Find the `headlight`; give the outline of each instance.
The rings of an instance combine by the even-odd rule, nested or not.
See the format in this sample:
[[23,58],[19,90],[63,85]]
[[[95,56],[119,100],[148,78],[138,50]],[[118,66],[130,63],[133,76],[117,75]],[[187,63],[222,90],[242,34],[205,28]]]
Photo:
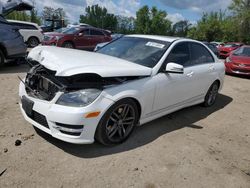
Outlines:
[[231,63],[232,61],[230,57],[227,57],[225,61],[227,63]]
[[56,36],[56,40],[58,41],[62,38],[64,37],[62,36]]
[[95,89],[84,89],[79,91],[67,93],[62,94],[61,96],[56,103],[57,104],[67,106],[78,107],[82,107],[86,106],[90,104],[101,94],[101,90]]

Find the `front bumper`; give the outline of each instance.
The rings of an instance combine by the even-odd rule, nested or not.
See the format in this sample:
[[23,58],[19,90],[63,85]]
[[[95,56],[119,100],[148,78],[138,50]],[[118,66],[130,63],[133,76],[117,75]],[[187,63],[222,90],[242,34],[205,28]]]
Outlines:
[[[69,107],[55,104],[60,95],[60,93],[57,94],[52,101],[46,101],[31,97],[27,95],[24,84],[20,82],[19,91],[19,97],[21,98],[24,96],[34,103],[32,109],[33,113],[33,117],[26,114],[22,107],[22,103],[20,103],[21,112],[26,120],[33,125],[39,129],[51,135],[51,136],[66,142],[77,144],[89,144],[94,142],[95,131],[100,120],[103,115],[107,110],[114,102],[114,101],[106,98],[101,95],[91,104],[85,107]],[[92,118],[85,118],[85,115],[89,113],[95,111],[99,111],[101,112],[98,117]],[[80,135],[70,135],[67,133],[65,133],[65,130],[73,133],[77,131],[81,131]],[[79,126],[83,126],[83,129],[79,128]]]
[[57,44],[57,40],[51,40],[49,41],[42,41],[41,44],[45,46],[56,46]]

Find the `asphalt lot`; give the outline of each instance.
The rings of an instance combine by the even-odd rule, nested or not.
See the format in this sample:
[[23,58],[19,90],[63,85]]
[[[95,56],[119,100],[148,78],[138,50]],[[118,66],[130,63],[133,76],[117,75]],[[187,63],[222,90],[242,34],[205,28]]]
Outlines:
[[[0,187],[102,187],[143,187],[147,188],[166,187],[214,187],[236,188],[241,187],[250,187],[250,79],[226,75],[224,87],[215,105],[209,108],[198,106],[187,108],[156,120],[136,129],[128,141],[121,145],[113,147],[106,147],[97,143],[90,145],[72,145],[55,139],[35,129],[23,119],[19,109],[18,88],[19,82],[17,75],[23,77],[28,69],[27,65],[19,65],[11,64],[0,69],[0,89],[1,93],[0,104]],[[17,139],[22,141],[21,146],[14,146]]]

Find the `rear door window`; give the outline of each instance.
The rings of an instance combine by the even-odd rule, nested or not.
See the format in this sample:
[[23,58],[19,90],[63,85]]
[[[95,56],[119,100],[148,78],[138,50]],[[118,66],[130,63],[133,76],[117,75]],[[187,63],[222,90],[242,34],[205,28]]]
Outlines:
[[97,36],[104,36],[103,32],[96,30],[90,30],[90,35]]
[[38,30],[37,27],[36,27],[33,25],[26,24],[20,23],[12,23],[12,25],[13,25],[19,28],[19,29],[32,30]]
[[211,53],[202,45],[198,43],[191,42],[189,43],[190,47],[191,57],[190,65],[196,65],[210,63],[214,62],[214,59]]

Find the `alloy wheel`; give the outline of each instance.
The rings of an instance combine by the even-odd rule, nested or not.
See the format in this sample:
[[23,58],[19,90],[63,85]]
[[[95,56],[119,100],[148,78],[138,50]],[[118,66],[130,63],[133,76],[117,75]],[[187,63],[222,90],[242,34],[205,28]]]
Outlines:
[[218,94],[218,85],[216,84],[214,84],[209,92],[208,99],[208,104],[210,107],[213,103],[214,104],[215,101]]
[[129,104],[123,104],[114,109],[109,118],[106,124],[106,133],[108,138],[113,142],[119,142],[126,138],[130,133],[132,130],[135,123],[136,117],[135,111],[133,107]]

